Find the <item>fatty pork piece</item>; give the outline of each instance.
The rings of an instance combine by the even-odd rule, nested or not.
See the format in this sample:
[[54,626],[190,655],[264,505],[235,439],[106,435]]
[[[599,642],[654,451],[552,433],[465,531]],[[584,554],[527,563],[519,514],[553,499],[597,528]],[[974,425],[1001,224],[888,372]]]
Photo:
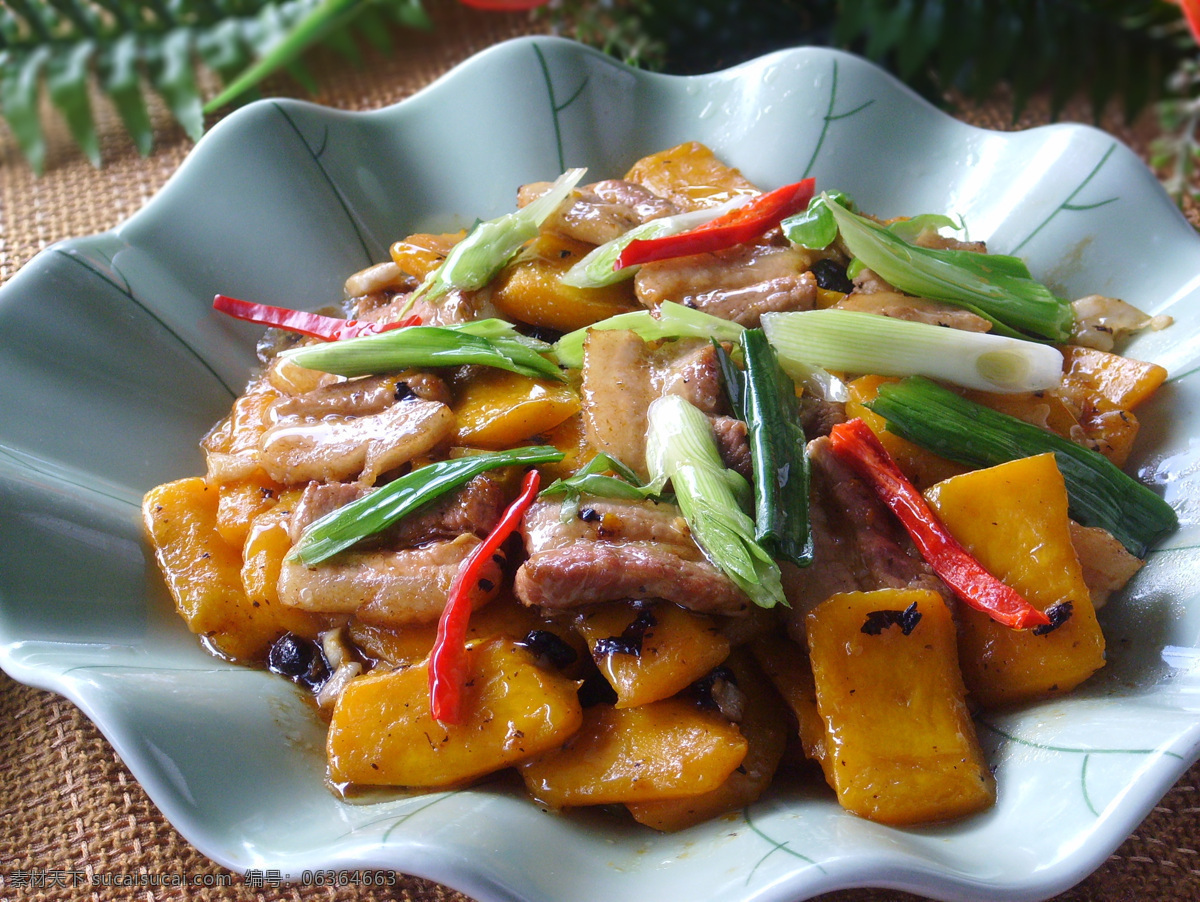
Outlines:
[[[545,227],[571,238],[587,243],[599,245],[619,237],[633,227],[648,221],[681,212],[672,202],[654,194],[642,186],[628,181],[613,179],[599,182],[579,188],[574,194],[570,204],[565,204],[548,220]],[[523,207],[546,192],[550,186],[550,182],[539,182],[522,186],[518,193],[518,205]]]
[[[446,604],[449,588],[464,559],[498,521],[506,499],[503,486],[487,474],[471,480],[466,486],[399,521],[386,531],[311,567],[285,558],[278,585],[281,603],[315,613],[353,614],[363,621],[394,627],[436,622]],[[292,514],[289,531],[294,544],[310,523],[360,497],[365,492],[358,484],[309,484]],[[501,581],[502,554],[491,559],[476,588],[475,606],[487,600]]]
[[301,484],[311,481],[340,482],[355,478],[369,486],[382,474],[428,452],[451,437],[455,423],[454,413],[440,400],[428,400],[415,392],[411,384],[391,376],[363,378],[333,383],[299,395],[281,398],[273,408],[274,425],[263,434],[259,449],[260,465],[274,480],[286,484]]
[[639,301],[651,310],[665,301],[673,301],[751,328],[758,327],[762,313],[813,309],[817,295],[817,280],[809,269],[813,255],[801,249],[768,245],[742,245],[728,250],[680,257],[643,264],[635,275],[635,290]]
[[563,523],[559,501],[537,502],[525,513],[522,528],[529,557],[516,572],[515,593],[524,604],[547,609],[569,609],[600,602],[623,599],[662,599],[699,613],[744,615],[751,602],[741,590],[703,556],[676,505],[651,501],[614,501],[595,499],[584,504],[576,516]]
[[[585,339],[581,386],[582,414],[585,434],[590,445],[615,457],[646,479],[645,440],[648,427],[647,412],[651,401],[667,394],[679,395],[710,416],[719,416],[727,412],[716,353],[710,341],[698,339],[665,342],[656,347],[646,343],[634,332],[623,330],[592,330]],[[727,431],[717,434],[735,441],[736,436]]]
[[814,565],[803,568],[782,564],[783,589],[791,609],[786,612],[789,632],[799,643],[804,644],[806,614],[834,593],[908,587],[935,590],[952,604],[954,596],[915,549],[903,528],[867,484],[833,453],[826,436],[807,444],[812,468],[812,501],[810,509],[814,546]]

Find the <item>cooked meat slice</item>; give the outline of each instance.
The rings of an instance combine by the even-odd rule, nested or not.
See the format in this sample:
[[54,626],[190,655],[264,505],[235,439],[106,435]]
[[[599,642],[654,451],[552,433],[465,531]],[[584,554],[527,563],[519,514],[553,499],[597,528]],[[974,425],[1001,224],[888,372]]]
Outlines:
[[810,255],[800,249],[765,245],[744,245],[721,252],[680,257],[642,265],[635,277],[635,288],[639,301],[646,307],[653,308],[665,301],[675,301],[748,327],[758,327],[761,313],[811,309],[815,303],[817,287],[815,276],[809,271]]
[[516,571],[515,592],[525,604],[554,609],[565,609],[608,600],[661,598],[698,612],[741,615],[748,609],[749,599],[722,573],[707,561],[691,536],[686,524],[675,505],[659,502],[596,501],[588,500],[573,519],[562,523],[557,502],[536,503],[524,516],[523,529],[530,558]]
[[581,409],[586,438],[591,446],[620,460],[646,480],[645,445],[648,407],[654,399],[667,394],[679,395],[709,415],[725,412],[726,406],[716,355],[711,343],[700,339],[672,341],[653,348],[630,330],[594,330],[585,338],[581,388]]
[[703,556],[692,539],[690,531],[678,507],[673,504],[649,500],[637,502],[590,498],[582,501],[578,514],[564,522],[561,517],[561,504],[556,501],[535,502],[523,517],[522,527],[527,551],[531,554],[560,549],[579,542],[622,541],[641,541],[683,547],[691,558],[698,559]]
[[897,289],[872,270],[864,267],[852,278],[855,293],[867,294],[881,292],[897,293]]
[[800,417],[802,428],[807,439],[812,439],[829,434],[834,425],[847,420],[845,403],[818,399],[804,394],[799,400]]
[[932,229],[924,229],[912,243],[920,247],[936,249],[962,250],[979,253],[986,253],[987,249],[985,241],[963,241],[950,236],[945,236]]
[[405,395],[407,389],[397,389],[401,379],[395,375],[369,376],[330,383],[298,395],[282,399],[274,405],[273,414],[277,419],[336,416],[361,416],[380,412]]
[[285,418],[263,434],[260,449],[261,465],[274,480],[289,485],[313,481],[343,482],[356,477],[369,486],[383,473],[430,451],[451,436],[456,421],[453,412],[442,403],[411,399],[394,404],[379,413],[356,417],[328,417],[313,421],[303,418]]
[[[576,240],[598,245],[617,238],[633,227],[648,221],[681,212],[671,202],[654,194],[644,187],[632,182],[612,179],[581,187],[576,191],[571,203],[562,207],[544,226]],[[547,181],[522,186],[518,194],[518,205],[522,207],[546,192],[550,185]]]
[[905,531],[870,487],[831,451],[827,437],[809,442],[809,454],[812,465],[812,503],[810,510],[814,543],[814,564],[806,569],[787,565],[782,568],[785,595],[791,607],[787,614],[789,631],[798,642],[804,639],[805,615],[833,593],[907,587],[933,589],[949,601],[954,597],[912,545]]
[[493,473],[484,473],[476,477],[457,490],[444,495],[400,520],[381,534],[381,541],[398,548],[410,547],[434,540],[473,534],[481,538],[485,537],[497,523],[510,496],[501,479]]
[[680,396],[706,414],[713,415],[727,412],[728,408],[719,367],[716,350],[710,341],[697,339],[687,339],[665,343],[652,353],[651,365],[656,397],[669,394]]
[[561,609],[619,599],[663,599],[697,612],[731,615],[746,612],[749,599],[723,574],[705,560],[695,561],[682,558],[672,548],[641,542],[617,543],[599,542],[578,544],[532,556],[517,572],[514,591],[525,604],[551,609]]
[[737,472],[748,480],[753,480],[753,465],[748,436],[748,429],[745,422],[729,416],[720,416],[712,418],[713,432],[722,461],[726,467]]
[[[445,606],[450,586],[463,561],[480,540],[475,535],[465,535],[453,540],[436,542],[407,550],[363,552],[348,550],[312,568],[285,558],[278,583],[280,602],[307,611],[336,614],[353,613],[363,621],[394,626],[433,623]],[[501,579],[500,564],[492,560],[477,589],[476,607],[488,598]]]
[[655,396],[651,376],[649,351],[645,342],[633,332],[618,330],[592,330],[585,339],[581,389],[581,411],[586,439],[593,448],[604,452],[626,464],[644,480],[648,478],[645,455],[648,406]]
[[336,482],[328,483],[310,482],[305,488],[292,510],[288,526],[289,536],[293,544],[299,541],[300,537],[310,525],[323,517],[361,497],[367,491],[360,484]]
[[[372,551],[382,548],[395,551],[470,534],[483,538],[497,523],[509,496],[500,478],[491,472],[476,477],[460,488],[445,494],[355,546],[360,551]],[[307,528],[318,519],[358,499],[371,491],[358,483],[326,483],[310,482],[293,509],[289,522],[289,536],[295,544]]]
[[344,294],[347,299],[357,298],[368,295],[378,295],[386,291],[413,290],[417,284],[417,280],[405,273],[392,260],[370,266],[350,276],[344,284]]
[[894,318],[947,327],[974,332],[988,332],[992,323],[974,313],[951,304],[906,295],[893,291],[880,289],[869,292],[855,291],[836,304],[837,308],[886,316]]
[[1101,608],[1112,593],[1120,590],[1143,565],[1143,561],[1132,554],[1110,533],[1100,527],[1085,527],[1071,520],[1070,526],[1072,542],[1082,567],[1084,581],[1088,588],[1094,607]]

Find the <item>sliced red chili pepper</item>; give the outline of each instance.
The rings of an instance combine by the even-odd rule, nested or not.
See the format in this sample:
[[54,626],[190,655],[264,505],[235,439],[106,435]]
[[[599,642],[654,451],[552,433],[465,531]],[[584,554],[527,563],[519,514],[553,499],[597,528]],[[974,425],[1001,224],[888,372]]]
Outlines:
[[633,240],[623,249],[613,267],[618,270],[627,266],[676,257],[718,251],[753,241],[786,218],[807,208],[815,189],[815,179],[809,178],[761,195],[750,202],[687,232],[655,238]]
[[933,570],[964,602],[1005,625],[1017,629],[1051,625],[1050,617],[1033,606],[1019,593],[996,578],[950,534],[919,492],[903,474],[886,449],[863,420],[855,419],[834,426],[829,438],[831,449],[854,467],[857,472],[869,482],[882,501],[896,514]]
[[460,723],[462,689],[466,679],[467,661],[465,642],[474,593],[482,571],[506,539],[515,532],[524,513],[537,495],[540,477],[536,469],[526,473],[519,496],[504,512],[498,524],[488,535],[465,559],[449,590],[447,602],[439,621],[437,633],[429,661],[429,673],[431,712],[434,719],[443,724]]
[[420,324],[420,318],[415,315],[396,322],[386,323],[341,319],[303,311],[269,305],[248,302],[218,294],[213,301],[214,309],[236,318],[262,325],[277,327],[327,341],[331,341],[382,333],[390,330]]

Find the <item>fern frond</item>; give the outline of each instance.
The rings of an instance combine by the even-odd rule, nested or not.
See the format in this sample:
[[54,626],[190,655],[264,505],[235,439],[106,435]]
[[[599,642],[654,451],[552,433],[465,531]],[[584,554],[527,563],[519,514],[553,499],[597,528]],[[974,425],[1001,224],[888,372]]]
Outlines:
[[[47,149],[39,111],[43,90],[64,119],[74,139],[97,166],[100,162],[100,149],[91,103],[93,87],[110,100],[140,153],[150,152],[154,131],[147,111],[146,90],[153,89],[188,135],[196,140],[203,132],[205,112],[245,98],[265,77],[284,69],[311,92],[317,87],[300,60],[313,45],[326,42],[345,55],[359,56],[359,43],[350,31],[351,24],[369,19],[365,34],[373,40],[386,36],[383,16],[404,27],[430,28],[421,0],[8,0],[0,6],[0,111],[28,162],[38,173],[43,169]],[[197,74],[201,64],[212,70],[228,87],[206,107],[202,102]]]

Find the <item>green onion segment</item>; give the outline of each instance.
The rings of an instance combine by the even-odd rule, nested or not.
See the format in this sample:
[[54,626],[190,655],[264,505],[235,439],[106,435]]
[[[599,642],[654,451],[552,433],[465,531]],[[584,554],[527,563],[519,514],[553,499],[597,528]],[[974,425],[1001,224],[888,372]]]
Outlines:
[[446,258],[409,297],[400,315],[404,315],[416,300],[423,298],[434,300],[453,289],[474,290],[485,286],[504,265],[510,261],[525,243],[536,236],[542,223],[552,215],[568,197],[585,173],[586,169],[576,168],[563,173],[544,194],[522,208],[494,219],[478,223],[464,239],[454,246]]
[[764,332],[753,328],[742,333],[741,344],[745,372],[738,370],[726,356],[721,367],[728,387],[733,380],[740,384],[729,393],[737,417],[746,422],[754,474],[755,514],[755,538],[773,557],[785,559],[799,566],[812,564],[813,547],[809,518],[809,471],[805,438],[799,424],[800,416],[794,384],[780,366]]
[[755,524],[743,509],[740,498],[750,493],[743,478],[723,466],[708,419],[701,411],[678,396],[667,395],[650,403],[647,458],[652,484],[664,485],[670,480],[679,507],[698,545],[710,561],[727,576],[758,605],[767,608],[786,603],[783,593],[779,566],[754,538]]
[[1056,296],[1033,278],[1023,261],[1016,257],[954,249],[930,249],[909,244],[880,224],[852,212],[837,202],[827,202],[826,208],[837,223],[842,240],[849,252],[863,265],[900,290],[913,295],[954,303],[988,319],[999,333],[1014,336],[1026,335],[1050,341],[1064,341],[1070,338],[1074,315],[1068,302]]
[[1007,393],[1039,391],[1059,386],[1062,377],[1063,355],[1052,346],[1010,337],[959,330],[856,311],[829,309],[762,314],[762,327],[786,369],[791,360],[843,372],[894,376],[923,375],[972,389]]
[[503,466],[525,466],[560,461],[564,454],[551,446],[529,446],[498,452],[483,453],[435,462],[414,470],[313,522],[305,531],[287,557],[309,566],[317,564],[363,539],[380,531],[421,506],[462,485],[481,473]]
[[563,366],[577,368],[582,367],[584,342],[589,330],[631,330],[647,341],[691,337],[728,341],[736,341],[744,330],[742,325],[685,306],[675,302],[665,301],[654,311],[647,310],[618,314],[562,336],[553,346],[554,354]]
[[754,195],[746,194],[737,196],[719,205],[651,220],[633,227],[618,237],[596,247],[570,268],[561,278],[562,283],[579,288],[599,288],[632,277],[636,272],[639,266],[627,266],[620,269],[614,269],[617,259],[626,246],[634,240],[657,238],[680,233],[700,226],[753,200]]
[[1068,490],[1071,516],[1081,524],[1105,529],[1140,559],[1154,541],[1179,525],[1174,509],[1151,490],[1126,474],[1100,454],[1038,427],[966,399],[918,375],[880,388],[877,398],[866,406],[887,420],[887,430],[946,458],[976,467],[994,466],[1002,462],[1053,451]]
[[498,319],[487,319],[455,326],[412,326],[363,337],[297,347],[281,352],[281,356],[302,367],[349,377],[420,367],[456,366],[466,364],[485,365],[533,377],[561,380],[563,376],[555,363],[541,354],[552,346],[519,334],[510,324]]

